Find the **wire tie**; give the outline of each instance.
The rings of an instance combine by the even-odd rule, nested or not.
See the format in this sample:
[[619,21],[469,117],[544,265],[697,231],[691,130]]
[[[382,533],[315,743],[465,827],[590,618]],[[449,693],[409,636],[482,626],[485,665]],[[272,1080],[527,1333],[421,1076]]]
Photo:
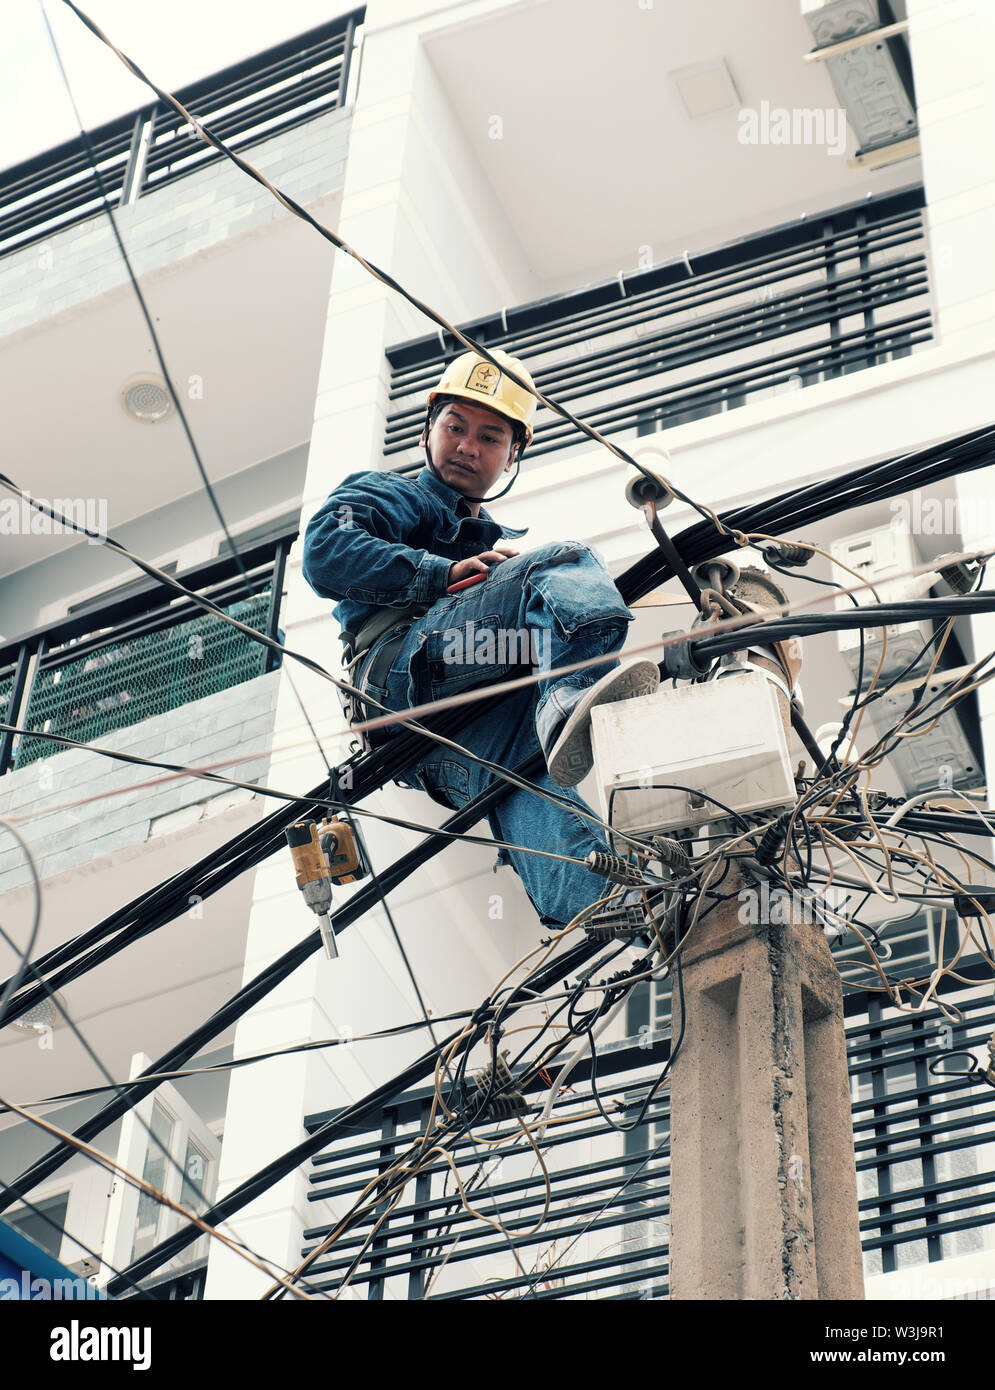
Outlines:
[[206,133],[202,125],[196,118],[191,115],[188,122],[193,133],[205,143],[213,147],[213,143]]

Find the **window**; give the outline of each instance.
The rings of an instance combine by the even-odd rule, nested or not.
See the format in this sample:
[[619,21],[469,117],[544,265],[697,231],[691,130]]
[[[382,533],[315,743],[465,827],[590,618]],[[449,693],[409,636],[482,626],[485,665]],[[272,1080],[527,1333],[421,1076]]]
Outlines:
[[31,1240],[52,1257],[58,1259],[60,1254],[69,1201],[69,1190],[33,1203],[34,1210],[27,1207],[17,1209],[5,1218],[6,1224]]

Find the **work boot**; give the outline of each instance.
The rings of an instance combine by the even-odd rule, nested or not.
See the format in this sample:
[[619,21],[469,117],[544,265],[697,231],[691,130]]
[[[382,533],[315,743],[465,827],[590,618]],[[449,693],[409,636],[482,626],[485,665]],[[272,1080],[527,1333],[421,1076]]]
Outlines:
[[574,786],[587,775],[593,764],[593,753],[590,734],[591,712],[594,706],[652,694],[658,689],[660,678],[657,664],[647,659],[631,659],[608,673],[586,690],[568,715],[563,727],[546,755],[547,768],[551,779],[561,786]]

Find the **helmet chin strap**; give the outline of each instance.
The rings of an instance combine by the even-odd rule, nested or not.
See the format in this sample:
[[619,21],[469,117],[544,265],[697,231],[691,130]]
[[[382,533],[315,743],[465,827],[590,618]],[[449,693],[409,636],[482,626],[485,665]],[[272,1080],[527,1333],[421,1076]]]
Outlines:
[[[461,494],[468,502],[483,503],[499,499],[507,493],[517,480],[520,469],[520,459],[521,449],[517,447],[515,457],[515,470],[511,479],[505,488],[488,498],[477,497],[466,494]],[[427,436],[426,434],[425,450],[428,468],[433,475],[447,487],[451,486],[442,478],[433,462]]]

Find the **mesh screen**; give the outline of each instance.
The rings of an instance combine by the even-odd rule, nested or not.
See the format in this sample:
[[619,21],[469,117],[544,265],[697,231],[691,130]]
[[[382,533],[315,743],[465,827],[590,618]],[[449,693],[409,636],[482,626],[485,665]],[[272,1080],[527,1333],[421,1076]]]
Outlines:
[[[166,629],[112,642],[95,651],[36,674],[22,727],[87,742],[234,686],[264,673],[267,650],[214,615],[206,614]],[[258,631],[265,631],[269,615],[270,588],[226,606],[224,611]],[[14,764],[17,769],[60,751],[60,746],[42,738],[21,737]],[[0,706],[4,701],[5,687],[0,683]]]
[[10,722],[8,718],[10,697],[13,689],[14,679],[12,674],[8,676],[0,675],[0,721],[6,722]]

